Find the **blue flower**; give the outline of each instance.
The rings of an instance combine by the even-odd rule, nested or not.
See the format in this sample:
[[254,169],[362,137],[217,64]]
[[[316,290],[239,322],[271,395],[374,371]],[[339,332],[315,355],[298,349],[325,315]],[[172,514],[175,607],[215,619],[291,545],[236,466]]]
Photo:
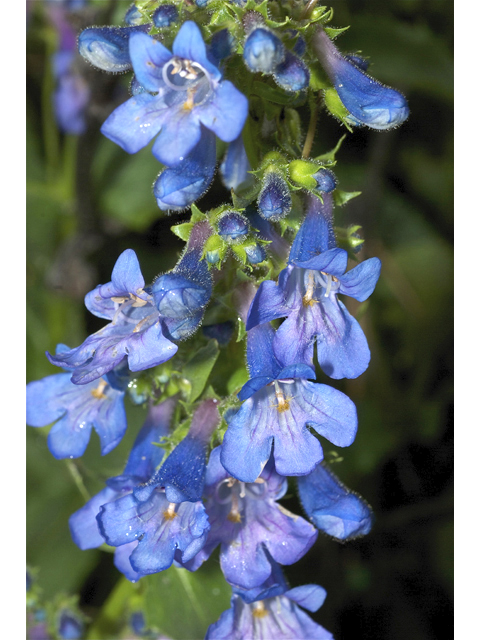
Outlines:
[[158,7],[155,11],[152,17],[153,22],[156,27],[161,28],[169,27],[169,26],[178,20],[178,9],[175,5],[171,4],[165,4]]
[[298,488],[301,502],[307,514],[315,526],[329,535],[343,541],[368,534],[372,524],[372,513],[370,508],[364,500],[344,486],[327,466],[321,463],[310,474],[298,478]]
[[259,587],[271,576],[274,564],[290,565],[296,562],[311,548],[317,537],[314,527],[305,520],[280,508],[276,501],[285,495],[288,481],[275,472],[273,459],[267,464],[256,482],[246,484],[230,477],[220,461],[220,446],[211,452],[207,472],[205,490],[206,508],[211,527],[205,546],[186,567],[191,570],[197,569],[211,554],[220,543],[220,564],[226,580],[232,585],[246,590]]
[[314,344],[316,338],[318,363],[325,373],[333,378],[355,378],[365,371],[370,359],[370,353],[366,339],[361,327],[337,298],[338,293],[348,295],[360,301],[366,300],[373,292],[380,273],[381,263],[378,258],[367,259],[346,273],[348,255],[345,250],[332,247],[332,228],[329,219],[333,202],[329,194],[323,195],[324,203],[314,196],[309,196],[309,207],[304,221],[291,248],[288,266],[279,275],[278,284],[273,281],[262,282],[252,303],[247,320],[247,330],[276,318],[286,317],[275,335],[274,347],[277,357],[286,363],[301,362],[311,366],[313,362]]
[[136,26],[142,23],[143,18],[142,14],[136,6],[133,3],[127,10],[124,17],[124,22],[129,26]]
[[310,76],[308,68],[296,54],[286,49],[279,37],[277,36],[265,26],[257,26],[250,31],[245,42],[243,56],[246,66],[253,72],[261,72],[273,76],[274,80],[285,90],[291,92],[299,91],[308,87]]
[[186,157],[177,166],[165,168],[159,175],[154,185],[153,190],[159,208],[163,211],[182,211],[187,208],[204,194],[211,184],[215,173],[216,163],[216,153],[215,134],[201,125],[201,136],[199,141]]
[[161,487],[169,503],[196,502],[202,499],[205,480],[207,451],[211,436],[220,423],[220,415],[218,411],[218,401],[214,399],[207,399],[201,403],[194,413],[188,434],[175,448],[165,461],[161,467],[148,482],[134,490],[134,495],[137,500],[144,501],[148,499],[156,487]]
[[102,126],[101,132],[129,153],[135,153],[145,146],[158,134],[151,151],[159,161],[170,167],[176,166],[184,160],[201,138],[201,123],[226,142],[231,142],[240,134],[248,113],[248,101],[234,86],[231,82],[222,80],[220,71],[209,61],[200,30],[195,23],[188,21],[181,26],[173,44],[173,53],[169,52],[159,41],[143,33],[132,33],[129,43],[130,57],[137,80],[146,91],[133,97],[115,110]]
[[[107,480],[107,486],[91,499],[80,509],[70,516],[69,523],[72,539],[79,548],[84,550],[98,547],[105,542],[99,531],[96,518],[102,506],[118,499],[132,492],[134,488],[148,481],[161,461],[164,454],[163,450],[155,444],[168,434],[169,426],[177,400],[173,397],[157,405],[150,405],[146,420],[135,441],[129,456],[126,466],[122,475]],[[139,543],[135,539],[130,542],[116,549],[114,561],[116,567],[131,580],[138,580],[140,576],[133,569],[129,561],[130,555]]]
[[[55,422],[48,436],[48,446],[53,456],[58,459],[80,457],[84,453],[90,438],[92,427],[96,430],[100,439],[102,455],[106,455],[119,444],[127,428],[127,424],[123,400],[128,379],[122,366],[97,380],[80,387],[71,382],[71,373],[55,374],[37,381],[30,382],[27,386],[27,425],[34,427],[42,427]],[[58,345],[57,352],[59,356],[69,349],[64,345]]]
[[170,359],[176,352],[178,347],[164,336],[159,310],[155,307],[153,298],[145,284],[135,252],[129,248],[119,256],[112,273],[112,281],[104,285],[99,285],[85,297],[85,305],[96,316],[111,320],[104,328],[89,337],[79,347],[54,355],[46,354],[52,364],[73,369],[72,380],[75,384],[86,384],[100,377],[118,365],[126,358],[131,371],[137,371],[153,367]]
[[188,561],[196,555],[203,546],[209,529],[208,519],[202,502],[184,502],[177,504],[169,502],[163,490],[156,488],[145,502],[138,502],[131,493],[102,506],[97,517],[100,532],[108,544],[118,547],[125,546],[135,540],[136,545],[129,557],[132,568],[140,576],[159,572],[170,567],[174,560],[181,563]]
[[319,28],[313,38],[313,45],[316,52],[343,104],[352,116],[351,123],[358,125],[366,125],[374,129],[382,130],[394,128],[404,122],[410,113],[405,97],[398,91],[382,84],[365,73],[360,66],[342,56],[323,29]]
[[273,454],[277,473],[284,476],[309,474],[323,458],[322,448],[318,439],[310,432],[311,428],[337,446],[349,446],[355,438],[357,426],[356,408],[353,402],[342,393],[326,385],[310,382],[307,378],[315,378],[314,370],[303,364],[283,365],[273,354],[274,330],[267,323],[248,331],[247,346],[247,358],[251,378],[243,387],[238,396],[244,403],[230,421],[222,444],[221,463],[233,477],[244,482],[255,482],[270,457],[273,443]]
[[149,24],[124,27],[91,27],[86,29],[81,32],[78,38],[78,50],[82,57],[95,67],[108,72],[117,73],[131,70],[132,66],[129,49],[129,38],[132,33],[147,33],[152,25]]
[[316,623],[298,607],[302,607],[313,612],[318,610],[322,605],[326,596],[325,590],[317,585],[304,585],[286,591],[281,595],[250,603],[245,602],[239,593],[233,593],[230,609],[222,613],[218,621],[208,628],[205,640],[262,640],[266,639],[289,640],[333,640],[333,635]]
[[230,143],[220,166],[220,171],[224,185],[229,189],[236,189],[245,182],[245,186],[253,182],[253,176],[249,173],[251,166],[248,159],[241,134],[237,139]]

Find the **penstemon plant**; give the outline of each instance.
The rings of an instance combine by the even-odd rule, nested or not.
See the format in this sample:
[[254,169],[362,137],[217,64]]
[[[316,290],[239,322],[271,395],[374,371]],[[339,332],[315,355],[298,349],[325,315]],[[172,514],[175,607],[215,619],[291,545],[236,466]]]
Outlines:
[[[341,542],[369,533],[373,515],[366,501],[344,485],[328,465],[324,446],[347,447],[354,443],[358,426],[355,404],[333,385],[335,380],[357,378],[369,367],[370,351],[361,326],[342,301],[346,295],[362,303],[373,294],[382,265],[376,256],[359,262],[359,227],[338,228],[334,209],[358,194],[339,190],[334,168],[343,137],[334,148],[312,158],[320,110],[326,110],[353,136],[358,126],[387,131],[401,125],[410,114],[404,95],[369,76],[367,59],[340,51],[335,41],[344,29],[330,27],[333,11],[314,0],[188,1],[138,0],[127,9],[123,25],[89,26],[76,35],[67,17],[86,2],[51,2],[51,17],[62,36],[55,60],[55,111],[62,130],[81,135],[92,92],[77,69],[87,62],[100,73],[130,73],[130,97],[111,110],[99,131],[127,154],[135,154],[150,144],[160,172],[151,176],[155,201],[162,213],[184,212],[185,218],[171,229],[186,244],[177,264],[146,283],[136,251],[126,247],[112,266],[111,280],[85,294],[85,307],[106,324],[74,348],[59,343],[46,357],[62,371],[27,385],[27,424],[32,427],[49,426],[48,448],[56,459],[76,459],[85,454],[93,428],[99,437],[102,456],[118,446],[127,431],[126,399],[148,410],[124,468],[68,520],[72,537],[79,549],[110,548],[116,568],[139,589],[156,575],[172,568],[183,576],[198,575],[198,586],[213,553],[218,559],[231,606],[199,632],[209,639],[326,639],[334,636],[305,613],[319,610],[327,593],[316,583],[291,588],[283,570],[308,554],[320,531]],[[224,204],[203,212],[196,203],[212,185],[217,169],[224,187]],[[52,635],[63,638],[82,637],[82,618],[66,610]],[[131,622],[135,637],[162,637],[139,607]],[[292,514],[280,502],[289,489],[297,492],[305,515]],[[311,116],[306,124],[301,116],[307,108]],[[156,581],[157,599],[165,597]]]

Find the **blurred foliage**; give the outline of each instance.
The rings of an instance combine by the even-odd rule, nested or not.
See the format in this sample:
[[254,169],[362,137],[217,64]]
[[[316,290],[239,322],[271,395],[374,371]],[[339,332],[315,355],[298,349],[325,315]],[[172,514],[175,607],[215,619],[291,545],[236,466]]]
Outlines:
[[[339,638],[406,640],[433,640],[450,636],[452,609],[452,461],[453,117],[453,3],[448,0],[333,0],[333,26],[352,26],[335,41],[343,52],[359,51],[371,60],[370,74],[406,93],[412,113],[401,129],[386,133],[358,129],[347,135],[337,155],[336,173],[342,190],[363,193],[336,211],[336,225],[361,225],[365,242],[358,258],[381,257],[382,276],[373,296],[365,303],[346,302],[364,328],[373,355],[368,371],[356,380],[335,381],[335,386],[349,395],[358,407],[359,431],[355,444],[338,454],[334,470],[346,484],[364,496],[373,507],[377,520],[369,537],[342,545],[322,537],[302,560],[285,571],[293,587],[310,581],[323,585],[329,593],[325,605],[313,617]],[[98,133],[103,119],[127,96],[128,76],[107,76],[84,65],[84,72],[93,89],[86,134],[76,138],[58,133],[51,108],[52,75],[50,57],[55,47],[55,34],[43,16],[41,2],[32,2],[27,31],[27,209],[27,378],[31,381],[56,372],[43,355],[61,341],[73,347],[104,324],[86,312],[82,297],[98,283],[109,281],[112,267],[120,252],[129,247],[138,251],[146,281],[173,265],[184,244],[169,230],[173,224],[189,220],[187,214],[165,217],[157,208],[150,188],[160,168],[148,148],[131,157]],[[93,621],[89,637],[107,640],[107,633],[121,634],[130,607],[141,601],[155,626],[179,640],[205,628],[228,604],[229,592],[222,586],[215,563],[185,585],[178,569],[130,585],[113,567],[111,554],[98,550],[81,552],[69,538],[68,517],[103,486],[104,479],[121,471],[146,410],[127,403],[129,429],[122,443],[105,458],[101,458],[96,435],[81,460],[55,461],[45,446],[48,429],[28,429],[27,529],[28,563],[37,569],[44,598],[52,600],[61,592],[80,595],[80,607]],[[312,157],[333,149],[345,130],[324,111],[320,116]],[[89,24],[119,23],[129,2],[94,2],[79,30]],[[198,205],[202,211],[225,202],[227,194],[218,179]],[[285,507],[300,512],[293,481]],[[174,613],[176,597],[184,601],[188,614]],[[114,633],[106,622],[110,618],[118,624]],[[300,110],[303,122],[308,123],[309,114]],[[195,609],[205,612],[205,619],[196,617]]]

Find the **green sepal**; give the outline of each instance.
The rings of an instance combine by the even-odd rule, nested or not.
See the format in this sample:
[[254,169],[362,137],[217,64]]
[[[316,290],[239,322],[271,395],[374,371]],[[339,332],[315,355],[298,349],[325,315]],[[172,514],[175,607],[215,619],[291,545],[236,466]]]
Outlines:
[[358,196],[362,193],[361,191],[349,192],[343,191],[336,189],[333,195],[334,202],[336,206],[342,206],[352,199]]
[[311,176],[319,170],[319,165],[307,160],[298,159],[293,161],[288,165],[290,179],[305,188],[314,189],[317,187],[317,181]]
[[208,220],[208,216],[200,211],[196,205],[192,203],[191,208],[191,217],[190,222],[193,223],[199,222],[201,221]]
[[351,27],[349,26],[341,28],[324,27],[325,32],[329,37],[332,40],[342,33],[346,31]]
[[324,99],[325,105],[329,112],[335,117],[341,121],[350,132],[353,132],[352,128],[349,124],[347,119],[350,114],[346,108],[341,101],[336,90],[332,87],[324,90]]
[[247,264],[247,255],[245,250],[243,246],[241,245],[233,245],[230,247],[233,253],[237,256],[244,266],[248,265]]
[[347,228],[341,227],[335,227],[335,234],[338,246],[348,251],[350,257],[356,260],[355,254],[364,242],[364,239],[358,236],[357,232],[362,228],[360,225],[352,225]]
[[179,223],[181,224],[174,225],[170,228],[173,233],[183,241],[188,242],[190,235],[192,229],[194,225],[193,223]]
[[335,162],[335,157],[339,150],[342,144],[346,137],[345,133],[339,140],[336,146],[331,150],[325,153],[315,157],[315,160],[324,163],[332,163],[328,165],[332,167]]

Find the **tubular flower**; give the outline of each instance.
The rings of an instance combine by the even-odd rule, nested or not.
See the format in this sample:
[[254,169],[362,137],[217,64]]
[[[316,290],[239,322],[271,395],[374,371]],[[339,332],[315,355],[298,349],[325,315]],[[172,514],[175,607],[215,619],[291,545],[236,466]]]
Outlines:
[[247,590],[258,587],[271,576],[275,561],[283,565],[293,564],[307,552],[316,540],[317,534],[314,528],[305,520],[280,508],[276,501],[283,497],[287,489],[287,480],[276,473],[272,458],[255,483],[243,483],[229,476],[220,461],[220,447],[212,451],[207,470],[205,490],[206,508],[211,527],[205,546],[186,567],[191,570],[198,568],[211,554],[217,546],[221,544],[220,563],[226,579],[230,584]]
[[[107,479],[105,488],[92,498],[80,509],[70,516],[69,523],[72,539],[79,548],[84,550],[98,547],[105,542],[98,528],[96,517],[102,506],[131,493],[133,489],[143,483],[148,481],[161,461],[164,453],[162,449],[154,444],[159,442],[162,438],[168,434],[170,421],[176,404],[176,398],[170,398],[158,405],[151,405],[145,422],[134,443],[122,476]],[[131,580],[138,580],[140,576],[132,567],[129,558],[138,543],[135,539],[117,548],[115,552],[114,565]]]
[[311,366],[313,362],[314,344],[316,339],[318,363],[325,373],[335,379],[357,377],[366,370],[370,359],[370,353],[365,336],[359,324],[337,298],[338,293],[348,295],[360,301],[366,300],[373,292],[380,273],[381,263],[378,258],[367,259],[346,273],[348,255],[346,251],[335,247],[332,242],[333,232],[329,219],[329,211],[332,206],[331,194],[323,194],[324,203],[314,196],[310,196],[309,210],[291,248],[288,265],[279,275],[278,284],[273,281],[262,282],[252,303],[247,320],[247,330],[276,318],[286,317],[275,335],[274,346],[276,355],[286,363],[301,362]]
[[194,22],[187,21],[181,27],[175,39],[171,53],[157,40],[143,33],[132,33],[129,42],[129,53],[136,79],[146,91],[136,95],[115,110],[101,127],[102,133],[130,153],[135,153],[144,147],[158,134],[152,149],[154,156],[165,165],[173,167],[181,163],[200,140],[202,124],[224,141],[230,142],[236,139],[241,132],[248,113],[248,100],[228,81],[222,80],[221,72],[209,61],[200,30]]
[[99,285],[85,296],[85,306],[96,316],[111,320],[104,328],[89,337],[79,347],[54,355],[46,353],[51,363],[60,366],[64,366],[73,370],[72,381],[76,384],[85,384],[98,378],[111,370],[126,358],[131,371],[138,371],[158,365],[171,358],[179,348],[164,336],[159,312],[153,303],[153,298],[145,284],[135,252],[129,248],[119,256],[112,273],[112,281],[104,285]]
[[[106,455],[118,445],[126,431],[127,423],[123,401],[128,380],[128,374],[124,367],[120,366],[99,379],[80,387],[71,382],[71,373],[55,374],[28,384],[26,392],[27,406],[27,425],[34,427],[42,427],[55,422],[48,436],[48,446],[53,456],[58,459],[80,457],[85,451],[90,438],[92,427],[97,431],[100,441],[102,455]],[[69,349],[64,345],[58,345],[56,354],[60,355]]]
[[247,358],[251,378],[243,387],[238,396],[244,403],[229,422],[221,448],[221,462],[230,475],[244,482],[255,482],[271,455],[272,443],[276,470],[281,476],[309,474],[323,458],[322,448],[317,438],[311,434],[307,426],[312,427],[321,435],[337,446],[349,446],[355,438],[357,426],[356,410],[352,401],[342,393],[326,385],[311,382],[307,378],[315,378],[314,370],[304,364],[283,365],[273,354],[274,330],[267,323],[249,331],[247,342]]
[[335,45],[321,27],[313,37],[313,46],[342,103],[351,114],[351,124],[366,125],[374,129],[384,130],[393,128],[403,123],[409,115],[409,109],[405,97],[395,89],[386,86],[366,74],[362,68],[353,61],[342,56]]
[[319,586],[311,584],[287,590],[281,595],[249,603],[245,602],[239,593],[233,593],[230,609],[222,613],[218,621],[210,626],[207,632],[205,640],[262,640],[274,638],[280,640],[333,640],[332,634],[316,623],[305,613],[299,608],[302,607],[313,612],[317,611],[322,605],[326,596],[325,590]]

